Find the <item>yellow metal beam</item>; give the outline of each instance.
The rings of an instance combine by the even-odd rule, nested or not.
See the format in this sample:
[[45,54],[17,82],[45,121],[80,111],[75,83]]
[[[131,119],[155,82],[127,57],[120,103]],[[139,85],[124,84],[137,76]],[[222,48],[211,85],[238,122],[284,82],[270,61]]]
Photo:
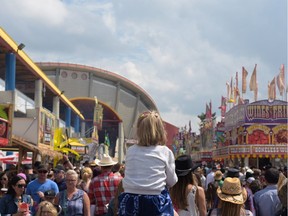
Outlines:
[[17,54],[16,57],[37,76],[42,79],[46,86],[53,91],[55,95],[57,95],[60,99],[62,101],[68,106],[72,109],[72,111],[78,115],[84,121],[84,117],[81,113],[71,102],[58,88],[46,75],[30,58],[23,50],[18,50],[18,46],[14,40],[0,27],[0,37],[12,48],[13,52]]

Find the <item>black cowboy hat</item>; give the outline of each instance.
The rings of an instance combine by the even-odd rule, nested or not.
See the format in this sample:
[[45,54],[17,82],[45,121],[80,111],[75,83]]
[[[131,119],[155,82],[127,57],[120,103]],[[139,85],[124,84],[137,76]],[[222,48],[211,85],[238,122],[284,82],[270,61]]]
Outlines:
[[194,171],[196,169],[202,165],[200,164],[194,164],[190,155],[182,155],[178,157],[177,157],[175,161],[176,169],[175,169],[177,176],[185,176],[190,173]]

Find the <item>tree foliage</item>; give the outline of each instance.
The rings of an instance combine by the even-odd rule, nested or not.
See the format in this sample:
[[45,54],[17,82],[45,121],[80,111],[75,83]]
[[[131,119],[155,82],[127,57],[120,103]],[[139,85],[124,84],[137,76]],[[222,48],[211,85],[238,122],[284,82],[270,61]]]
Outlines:
[[[200,128],[204,127],[206,122],[206,114],[205,113],[201,113],[201,114],[197,116],[200,120],[200,125],[199,123],[200,127]],[[212,115],[212,120],[214,121],[216,118],[216,113],[215,111]]]

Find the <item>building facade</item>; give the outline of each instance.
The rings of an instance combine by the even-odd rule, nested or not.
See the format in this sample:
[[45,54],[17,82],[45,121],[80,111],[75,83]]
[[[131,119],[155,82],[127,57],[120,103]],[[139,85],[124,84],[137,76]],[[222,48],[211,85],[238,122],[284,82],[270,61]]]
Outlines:
[[251,103],[247,99],[244,104],[236,105],[225,114],[224,123],[224,131],[222,123],[219,132],[219,138],[217,144],[217,149],[212,151],[213,160],[223,161],[226,165],[234,165],[262,167],[270,163],[274,166],[282,167],[287,165],[288,132],[287,127],[288,120],[287,111],[287,101],[277,100],[270,101],[268,100],[262,100]]

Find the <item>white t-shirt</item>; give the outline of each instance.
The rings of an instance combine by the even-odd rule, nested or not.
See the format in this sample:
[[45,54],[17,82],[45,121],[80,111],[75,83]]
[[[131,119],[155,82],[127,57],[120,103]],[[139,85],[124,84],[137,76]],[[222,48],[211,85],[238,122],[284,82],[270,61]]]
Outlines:
[[202,187],[205,188],[206,181],[206,177],[202,174],[201,175],[201,179],[200,177]]
[[165,186],[172,187],[178,180],[177,176],[175,172],[175,161],[174,156],[171,150],[166,146],[157,145],[155,146],[140,146],[136,144],[128,148],[125,161],[125,176],[122,181],[124,190],[127,193],[151,195],[159,195],[165,188]]
[[205,191],[206,189],[207,191],[208,185],[208,184],[214,181],[215,172],[213,171],[211,171],[206,177]]

